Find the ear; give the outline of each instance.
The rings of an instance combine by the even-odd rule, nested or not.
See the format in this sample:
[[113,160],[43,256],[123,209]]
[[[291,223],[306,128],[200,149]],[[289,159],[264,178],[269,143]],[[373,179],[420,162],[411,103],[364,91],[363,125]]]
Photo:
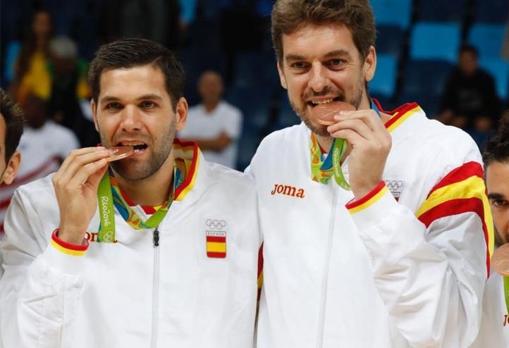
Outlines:
[[99,132],[99,129],[97,119],[97,107],[98,107],[94,100],[95,99],[91,99],[90,104],[91,102],[91,107],[92,111],[93,119],[96,131]]
[[183,129],[186,123],[187,119],[188,111],[189,107],[187,101],[184,97],[181,97],[178,101],[176,107],[175,118],[176,116],[176,130],[179,131]]
[[279,60],[277,63],[277,68],[280,80],[280,82],[281,86],[285,89],[287,89],[287,84],[286,79],[284,74],[283,69],[281,66]]
[[375,47],[371,46],[365,59],[363,68],[364,72],[365,81],[371,81],[373,78],[375,73],[377,60]]
[[1,179],[1,183],[7,185],[11,184],[14,180],[16,176],[20,163],[21,159],[21,155],[17,150],[10,158],[5,170],[3,174]]

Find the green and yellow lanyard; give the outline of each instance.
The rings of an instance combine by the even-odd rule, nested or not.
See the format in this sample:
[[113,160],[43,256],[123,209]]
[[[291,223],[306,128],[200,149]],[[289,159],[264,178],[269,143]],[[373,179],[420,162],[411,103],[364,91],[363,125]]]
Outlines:
[[[112,187],[109,172],[107,171],[101,180],[98,189],[98,200],[100,219],[100,226],[98,234],[98,241],[101,242],[111,243],[115,242],[115,219],[114,202],[112,192]],[[173,196],[175,191],[175,187],[178,180],[177,178],[178,172],[174,166],[173,185],[167,203],[162,205],[150,218],[144,221],[140,218],[139,227],[156,229],[164,218],[168,211],[173,201]],[[137,214],[127,205],[125,209],[129,210],[131,214]]]
[[[345,139],[339,138],[334,139],[327,157],[324,160],[316,136],[312,135],[311,152],[311,165],[312,179],[321,183],[326,184],[332,176],[333,176],[337,184],[345,190],[350,190],[351,188],[344,176],[341,166],[344,159],[347,148],[347,142]],[[380,117],[380,112],[375,103],[371,100],[371,107]]]

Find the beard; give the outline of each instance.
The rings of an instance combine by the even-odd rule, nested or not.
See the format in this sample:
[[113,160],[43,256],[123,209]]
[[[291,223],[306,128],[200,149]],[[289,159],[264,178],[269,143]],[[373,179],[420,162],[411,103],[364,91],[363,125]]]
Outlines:
[[509,242],[507,235],[505,235],[497,230],[495,226],[494,230],[495,242],[495,246],[498,247],[502,246],[504,244]]
[[[308,100],[308,98],[329,95],[335,95],[337,101],[345,102],[354,106],[356,110],[358,110],[362,101],[362,98],[364,94],[365,82],[360,79],[357,84],[352,97],[348,101],[342,90],[333,89],[328,86],[318,93],[311,91],[306,91],[300,100]],[[293,110],[310,130],[318,136],[329,137],[330,135],[327,130],[327,126],[313,123],[309,114],[308,104],[304,102],[303,107],[299,108],[296,103],[289,98],[290,104]]]
[[[156,173],[170,157],[171,152],[176,133],[176,122],[172,121],[167,131],[163,134],[161,138],[155,138],[150,146],[144,151],[150,151],[150,155],[148,159],[144,161],[135,160],[129,157],[121,160],[109,163],[115,174],[128,181],[137,181],[146,179]],[[107,143],[101,133],[101,140],[103,144]],[[138,136],[134,138],[140,139],[140,137]],[[146,142],[145,143],[150,144],[150,142]]]

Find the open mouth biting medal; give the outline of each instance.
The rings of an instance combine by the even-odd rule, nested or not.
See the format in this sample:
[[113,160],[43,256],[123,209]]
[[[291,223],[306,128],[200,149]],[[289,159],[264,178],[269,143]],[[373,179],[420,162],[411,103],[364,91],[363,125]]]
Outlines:
[[113,151],[113,153],[107,159],[108,162],[111,162],[119,160],[128,157],[134,153],[134,147],[132,146],[116,146],[109,149]]
[[[346,190],[351,190],[349,183],[345,179],[341,166],[341,163],[344,159],[347,148],[347,140],[340,138],[335,138],[329,152],[329,154],[324,161],[316,166],[314,164],[312,169],[315,177],[321,177],[317,172],[324,171],[332,169],[332,175],[339,186]],[[326,126],[332,125],[336,122],[334,118],[340,111],[354,111],[355,107],[348,103],[340,102],[323,104],[319,105],[317,110],[319,123]]]

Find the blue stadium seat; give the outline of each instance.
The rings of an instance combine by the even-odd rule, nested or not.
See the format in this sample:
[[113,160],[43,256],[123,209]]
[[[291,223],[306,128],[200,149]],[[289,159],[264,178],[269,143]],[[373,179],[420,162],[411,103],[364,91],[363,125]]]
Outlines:
[[421,22],[416,24],[413,31],[412,31],[410,43],[410,58],[415,59],[431,59],[448,61],[452,63],[456,61],[458,50],[459,49],[461,33],[459,24],[454,22],[445,23]]
[[294,125],[299,124],[301,121],[299,117],[291,107],[288,100],[286,93],[281,95],[280,102],[280,107],[277,124],[275,125],[275,129],[279,129],[287,127]]
[[371,3],[375,16],[375,19],[377,26],[382,25],[391,25],[398,26],[401,28],[407,28],[409,25],[411,16],[412,0],[372,0]]
[[401,98],[401,102],[410,102],[414,101],[420,104],[429,116],[433,117],[439,110],[439,104],[446,81],[453,68],[452,64],[446,61],[440,60],[409,60],[406,65],[404,71]]
[[238,143],[238,149],[236,169],[243,171],[249,164],[261,140],[257,131],[257,130],[252,128],[249,124],[245,124],[243,127],[242,133]]
[[424,0],[418,2],[417,12],[417,20],[422,21],[454,21],[461,22],[466,14],[466,6],[467,0],[458,0],[438,1],[434,1]]
[[378,53],[391,54],[399,58],[404,44],[405,36],[405,31],[398,26],[392,25],[381,25],[377,27],[377,35],[376,48]]
[[265,93],[261,93],[262,91],[255,87],[247,86],[249,87],[231,87],[227,92],[225,98],[227,101],[241,110],[244,117],[244,124],[249,126],[258,130],[265,126],[268,120],[271,103],[271,96]]
[[507,100],[509,97],[509,63],[499,58],[481,58],[479,62],[481,67],[491,74],[494,77],[498,96],[503,100]]
[[375,75],[373,80],[369,82],[369,86],[370,94],[376,97],[382,97],[389,98],[393,96],[395,89],[397,74],[397,58],[391,55],[378,54],[377,59],[377,66]]
[[509,20],[509,0],[476,0],[475,12],[475,22],[487,22],[498,23],[503,24]]
[[271,51],[266,52],[250,51],[245,52],[240,52],[236,55],[234,63],[234,74],[233,85],[238,87],[257,86],[264,89],[264,90],[269,89],[279,88],[279,79],[276,66],[276,61],[274,53]]
[[495,24],[477,23],[472,26],[468,36],[468,42],[478,49],[481,58],[500,57],[503,42],[505,27],[501,24]]

